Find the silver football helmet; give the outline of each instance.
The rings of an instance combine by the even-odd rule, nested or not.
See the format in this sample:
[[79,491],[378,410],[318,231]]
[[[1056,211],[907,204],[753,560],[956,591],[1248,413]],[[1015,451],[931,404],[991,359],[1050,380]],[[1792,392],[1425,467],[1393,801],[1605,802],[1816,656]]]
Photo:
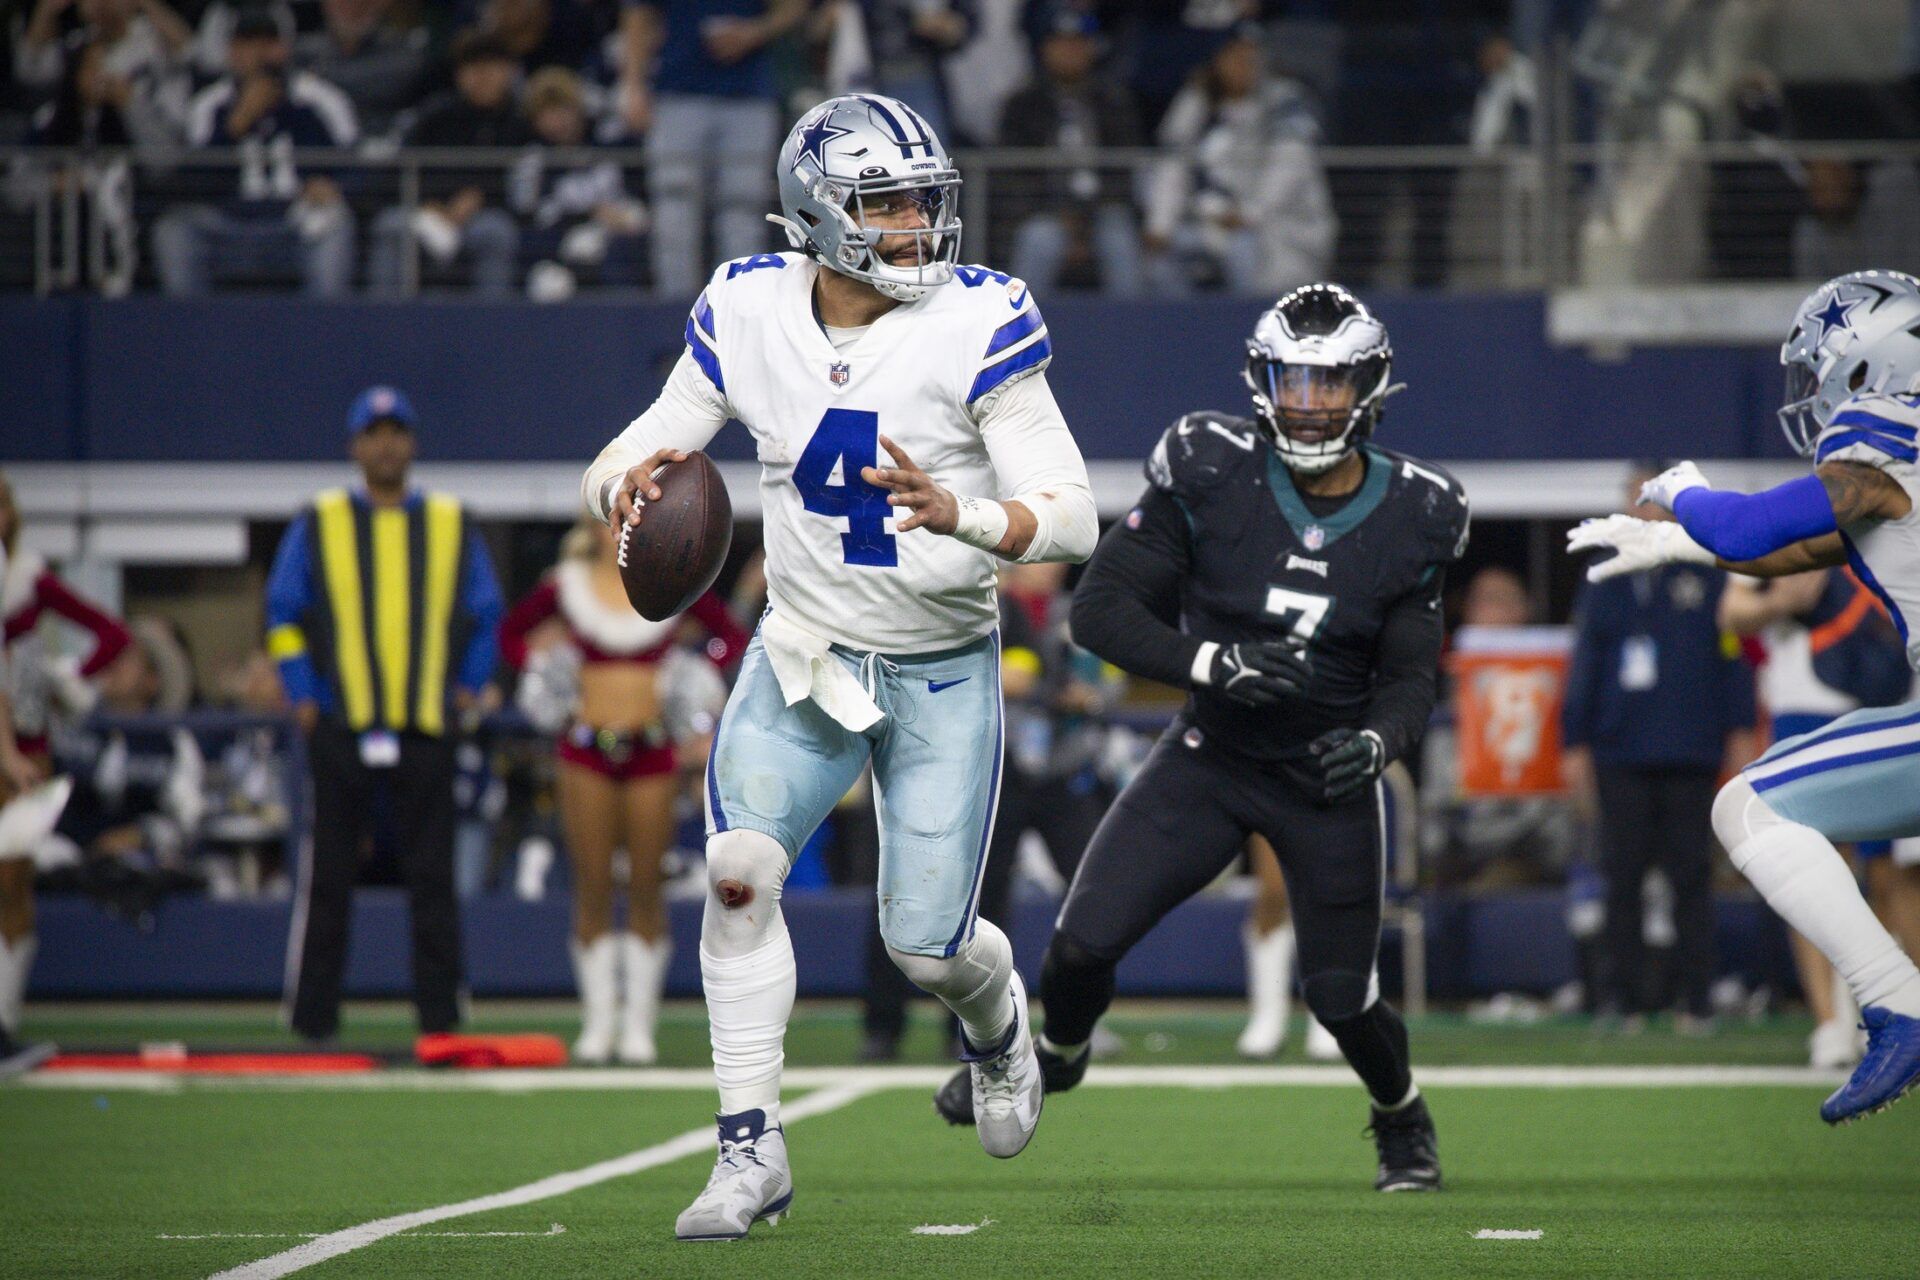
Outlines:
[[1786,402],[1778,412],[1782,428],[1790,443],[1802,456],[1813,456],[1817,438],[1842,404],[1853,395],[1867,393],[1920,394],[1920,279],[1894,270],[1866,270],[1839,276],[1816,289],[1799,305],[1791,331],[1780,352],[1786,371]]
[[1292,290],[1261,316],[1250,339],[1244,373],[1262,427],[1288,469],[1308,476],[1328,471],[1366,439],[1379,419],[1385,398],[1403,388],[1390,382],[1392,350],[1385,326],[1352,293],[1335,283],[1315,283]]
[[[792,245],[833,270],[871,284],[888,297],[910,302],[952,279],[962,236],[957,204],[960,178],[941,142],[924,119],[903,102],[876,94],[853,94],[830,99],[806,114],[793,128],[779,153],[777,172],[782,214],[768,218],[784,228]],[[870,226],[882,206],[904,199],[920,225]]]

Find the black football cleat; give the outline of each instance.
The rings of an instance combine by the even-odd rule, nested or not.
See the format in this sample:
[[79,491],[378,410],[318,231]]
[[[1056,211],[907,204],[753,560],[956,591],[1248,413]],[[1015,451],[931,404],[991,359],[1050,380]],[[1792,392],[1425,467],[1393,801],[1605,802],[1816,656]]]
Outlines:
[[[1082,1082],[1091,1059],[1091,1046],[1086,1047],[1071,1061],[1053,1053],[1036,1040],[1035,1053],[1041,1070],[1044,1095],[1065,1092]],[[963,1066],[935,1092],[934,1105],[937,1113],[951,1125],[973,1126],[975,1122],[973,1107],[971,1075],[968,1067]]]
[[1384,1192],[1417,1191],[1438,1191],[1441,1187],[1441,1174],[1437,1152],[1437,1134],[1425,1101],[1423,1097],[1396,1111],[1386,1112],[1375,1106],[1372,1110],[1372,1123],[1367,1131],[1374,1139],[1379,1157],[1379,1168],[1374,1189]]

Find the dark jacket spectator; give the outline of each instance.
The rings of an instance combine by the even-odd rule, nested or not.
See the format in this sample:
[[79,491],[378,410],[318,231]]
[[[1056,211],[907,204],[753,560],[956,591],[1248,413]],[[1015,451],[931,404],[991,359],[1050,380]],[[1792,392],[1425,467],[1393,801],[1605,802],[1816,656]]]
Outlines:
[[180,140],[189,85],[182,60],[192,31],[162,0],[99,0],[73,8],[78,20],[63,29],[63,11],[68,8],[58,0],[39,0],[13,51],[13,73],[21,88],[54,95],[56,104],[73,89],[112,103],[132,142],[151,146]]
[[296,64],[340,88],[352,102],[364,133],[373,136],[385,135],[392,126],[396,116],[417,101],[429,69],[429,34],[422,23],[402,21],[395,14],[393,0],[322,0],[323,28],[299,36],[293,45]]

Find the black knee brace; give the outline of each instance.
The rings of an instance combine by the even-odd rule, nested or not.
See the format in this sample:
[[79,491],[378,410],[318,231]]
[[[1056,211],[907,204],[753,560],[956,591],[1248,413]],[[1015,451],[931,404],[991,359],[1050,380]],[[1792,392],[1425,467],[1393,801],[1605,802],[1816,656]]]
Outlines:
[[1305,1003],[1318,1020],[1331,1028],[1334,1023],[1357,1017],[1364,1011],[1371,982],[1368,974],[1344,970],[1329,970],[1303,977],[1302,987]]

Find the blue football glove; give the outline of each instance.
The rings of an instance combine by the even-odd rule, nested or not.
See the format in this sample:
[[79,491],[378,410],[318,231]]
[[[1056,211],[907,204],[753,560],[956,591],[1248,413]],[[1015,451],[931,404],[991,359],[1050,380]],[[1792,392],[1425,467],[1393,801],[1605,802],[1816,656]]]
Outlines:
[[1308,750],[1322,771],[1323,797],[1330,801],[1344,800],[1357,794],[1379,777],[1387,762],[1383,741],[1375,731],[1340,728],[1325,733],[1309,743]]

